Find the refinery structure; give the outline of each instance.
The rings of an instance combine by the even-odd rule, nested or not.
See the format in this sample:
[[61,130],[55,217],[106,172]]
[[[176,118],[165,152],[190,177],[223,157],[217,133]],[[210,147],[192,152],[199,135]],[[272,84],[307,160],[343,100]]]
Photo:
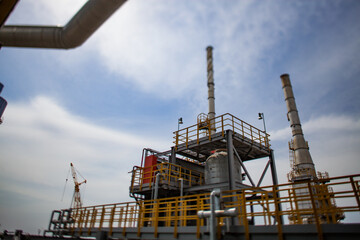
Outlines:
[[[138,166],[129,166],[130,174],[129,194],[134,200],[129,202],[92,206],[82,206],[78,189],[79,184],[74,170],[72,174],[75,184],[74,203],[71,208],[55,210],[51,213],[48,229],[43,236],[26,236],[30,239],[80,238],[92,237],[100,240],[113,239],[285,239],[358,239],[360,235],[360,223],[344,223],[347,214],[360,214],[360,174],[347,176],[331,177],[326,173],[317,172],[309,151],[309,145],[304,137],[289,74],[280,75],[287,111],[287,116],[292,134],[289,146],[291,169],[288,175],[289,182],[284,184],[278,183],[274,156],[269,134],[264,130],[259,129],[229,113],[216,116],[215,109],[215,88],[213,58],[213,49],[210,45],[206,50],[208,99],[209,113],[200,113],[192,125],[179,129],[173,133],[173,143],[171,149],[160,151],[144,147]],[[90,31],[81,37],[73,35],[72,30],[80,28],[82,23],[89,20],[90,8],[102,6],[104,0],[90,0],[64,28],[58,29],[34,27],[30,28],[9,26],[0,30],[0,38],[4,46],[10,46],[64,48],[73,47],[91,35]],[[106,6],[104,15],[98,23],[88,23],[93,26],[94,32],[124,1],[111,1],[117,6]],[[248,169],[246,164],[255,161],[263,166],[261,175],[257,176],[258,182],[254,181],[252,172]],[[271,176],[272,185],[264,185],[263,180],[268,171]],[[21,231],[13,235],[2,236],[8,239],[21,237]],[[75,34],[82,34],[80,30]]]
[[[334,239],[340,236],[344,239],[353,239],[359,235],[358,224],[342,224],[346,212],[359,212],[359,185],[360,175],[356,175],[330,178],[327,173],[316,172],[309,150],[308,144],[304,138],[289,75],[285,74],[280,76],[287,109],[287,114],[293,138],[289,143],[291,170],[288,175],[289,184],[278,184],[274,155],[270,142],[270,136],[265,132],[228,113],[215,116],[215,93],[214,89],[212,46],[206,48],[207,58],[208,114],[200,113],[195,124],[178,130],[173,133],[173,147],[165,152],[144,148],[139,165],[132,167],[129,192],[134,201],[130,202],[73,208],[53,211],[46,236],[65,236],[125,239],[294,239],[300,236],[312,239]],[[246,167],[247,161],[256,161],[263,164],[263,170],[258,182],[254,182],[252,174]],[[265,175],[269,170],[273,184],[265,187],[262,183]],[[344,198],[352,204],[342,207],[337,206],[337,198],[342,202]],[[244,184],[246,178],[251,185]]]

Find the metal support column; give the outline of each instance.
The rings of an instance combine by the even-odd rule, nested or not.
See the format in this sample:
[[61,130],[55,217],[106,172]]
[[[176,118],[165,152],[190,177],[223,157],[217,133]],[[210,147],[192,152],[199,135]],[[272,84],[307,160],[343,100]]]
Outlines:
[[176,164],[176,156],[175,147],[171,147],[171,150],[170,163],[175,164]]
[[[234,150],[233,141],[233,132],[230,130],[226,130],[227,151],[228,157],[228,178],[229,190],[233,190],[236,189],[236,185],[235,176],[236,175],[235,168]],[[230,223],[232,225],[238,225],[239,223],[238,218],[236,217],[232,217]],[[232,198],[233,203],[237,201],[237,199],[234,195]],[[241,209],[239,209],[239,212],[241,213],[244,211]]]
[[[273,150],[270,150],[270,154],[269,159],[270,163],[271,173],[272,177],[273,185],[277,187],[275,188],[278,189],[278,181],[276,168],[274,155]],[[283,215],[280,215],[280,223],[278,224],[282,224],[284,223],[283,219]],[[282,211],[282,207],[280,202],[278,205],[278,210],[281,211]],[[278,198],[280,197],[278,191],[274,197]]]
[[235,163],[234,156],[233,137],[233,132],[230,130],[226,130],[227,145],[228,163],[228,173],[229,190],[233,190],[236,189],[235,174],[235,167],[234,169]]

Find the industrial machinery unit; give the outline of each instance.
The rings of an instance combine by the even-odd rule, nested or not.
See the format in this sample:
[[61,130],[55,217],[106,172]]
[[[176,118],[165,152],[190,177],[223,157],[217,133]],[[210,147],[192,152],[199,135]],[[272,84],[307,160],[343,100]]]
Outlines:
[[[278,184],[273,151],[270,144],[269,134],[228,113],[219,116],[215,115],[213,68],[212,63],[212,47],[207,47],[207,57],[209,114],[200,113],[195,124],[174,132],[173,145],[169,151],[161,152],[146,147],[143,151],[140,166],[134,166],[131,172],[131,180],[129,190],[130,195],[135,201],[131,202],[57,210],[52,213],[49,228],[46,233],[54,236],[93,237],[104,240],[108,237],[120,239],[279,239],[296,239],[299,234],[310,239],[328,239],[340,236],[344,239],[353,239],[360,235],[359,224],[338,224],[344,217],[344,212],[359,214],[360,206],[360,175],[355,175],[331,178],[326,175],[316,175],[315,168],[303,136],[288,74],[281,75],[288,111],[288,115],[294,138],[290,146],[293,157],[293,169],[289,175],[290,183]],[[264,168],[257,184],[246,167],[247,161],[265,161]],[[263,187],[262,182],[269,168],[271,173],[272,185]],[[335,205],[335,199],[339,199],[341,206]]]

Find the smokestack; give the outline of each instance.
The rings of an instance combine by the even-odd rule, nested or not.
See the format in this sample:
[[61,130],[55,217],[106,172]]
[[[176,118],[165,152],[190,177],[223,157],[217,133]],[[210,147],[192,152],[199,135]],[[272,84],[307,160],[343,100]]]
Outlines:
[[316,178],[315,167],[311,157],[307,143],[304,138],[299,116],[289,76],[288,74],[284,74],[280,76],[282,82],[282,86],[284,93],[288,112],[287,115],[290,122],[290,126],[292,130],[293,144],[292,150],[294,151],[294,158],[292,174],[292,181]]
[[[211,46],[209,46],[206,48],[207,52],[207,75],[208,83],[207,81],[208,89],[208,99],[209,109],[208,118],[211,119],[215,118],[215,106],[214,87],[213,68],[213,60],[212,53],[213,47]],[[215,128],[214,124],[214,120],[211,120],[211,128],[213,129]]]

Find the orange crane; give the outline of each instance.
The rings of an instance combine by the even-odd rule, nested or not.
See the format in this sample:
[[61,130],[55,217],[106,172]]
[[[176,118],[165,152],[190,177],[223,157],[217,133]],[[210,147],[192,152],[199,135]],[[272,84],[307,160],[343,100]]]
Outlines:
[[80,193],[80,185],[87,182],[87,180],[86,179],[82,177],[80,173],[78,174],[85,180],[81,182],[78,182],[77,176],[77,172],[75,168],[72,163],[70,163],[73,180],[75,185],[74,189],[74,193],[71,205],[72,208],[80,208],[82,207],[82,203]]

